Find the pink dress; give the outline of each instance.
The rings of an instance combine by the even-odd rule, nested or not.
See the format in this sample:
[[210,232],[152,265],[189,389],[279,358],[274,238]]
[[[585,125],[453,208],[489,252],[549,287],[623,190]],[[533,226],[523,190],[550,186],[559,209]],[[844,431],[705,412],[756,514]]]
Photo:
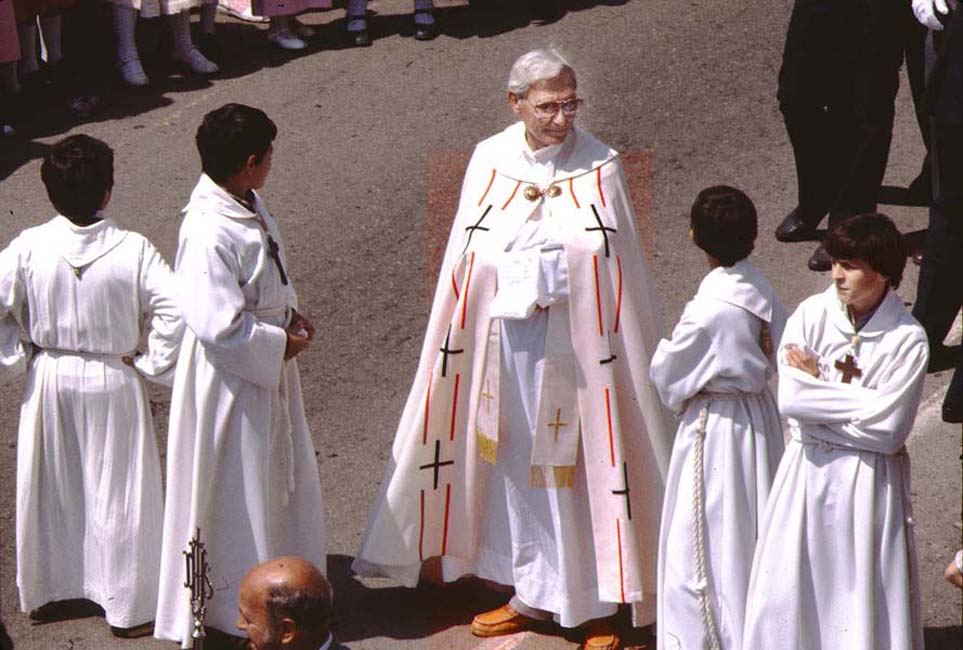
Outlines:
[[19,42],[16,29],[12,0],[0,0],[0,63],[4,63],[16,61],[20,58]]
[[269,17],[295,15],[308,11],[322,9],[331,9],[333,0],[219,0],[221,4],[240,14],[249,8],[254,15]]

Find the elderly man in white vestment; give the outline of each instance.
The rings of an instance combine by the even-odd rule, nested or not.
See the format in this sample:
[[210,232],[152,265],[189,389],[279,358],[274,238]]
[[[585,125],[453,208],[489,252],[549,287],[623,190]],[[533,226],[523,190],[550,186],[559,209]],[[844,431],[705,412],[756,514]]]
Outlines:
[[843,647],[847,650],[923,650],[923,639],[910,490],[910,460],[905,447],[920,401],[928,357],[927,337],[896,293],[906,261],[901,235],[885,215],[866,213],[834,227],[823,242],[833,261],[833,287],[804,301],[788,321],[779,352],[779,409],[788,418],[791,438],[776,474],[760,533],[748,594],[744,645],[746,649],[814,650]]
[[774,342],[778,343],[786,322],[786,312],[765,275],[748,258],[757,236],[757,215],[751,200],[738,189],[718,185],[701,191],[692,207],[690,237],[704,251],[711,270],[702,281],[694,298],[688,303],[670,339],[661,341],[652,362],[651,376],[664,402],[681,416],[669,466],[660,537],[658,585],[658,647],[662,650],[714,648],[741,650],[746,595],[759,522],[767,502],[771,482],[783,450],[783,432],[775,401],[766,383],[776,371]]
[[196,137],[204,171],[191,196],[180,231],[175,271],[180,307],[187,326],[179,358],[172,397],[161,579],[155,636],[191,645],[192,625],[190,590],[184,586],[184,555],[197,530],[208,552],[214,595],[207,605],[207,624],[223,633],[235,628],[239,585],[253,565],[279,555],[298,555],[321,567],[325,566],[325,542],[319,473],[304,411],[296,356],[308,346],[315,329],[297,310],[298,300],[286,271],[286,257],[278,223],[256,191],[263,186],[270,171],[276,127],[262,110],[230,103],[206,115]]
[[612,619],[620,603],[631,604],[636,625],[653,623],[658,524],[671,436],[667,415],[648,379],[649,361],[661,335],[660,312],[634,221],[618,154],[573,123],[582,100],[577,96],[575,71],[553,51],[536,50],[519,57],[509,75],[509,105],[521,121],[478,145],[470,162],[441,271],[418,370],[397,431],[386,476],[354,566],[359,573],[389,576],[408,586],[416,586],[424,560],[440,556],[444,581],[472,574],[516,589],[510,604],[475,617],[471,629],[478,636],[506,635],[554,618],[563,627],[587,626],[585,647],[597,650],[619,647]]
[[[113,152],[104,142],[76,134],[51,146],[40,171],[57,216],[47,223],[25,230],[0,253],[0,381],[26,373],[27,381],[19,428],[17,456],[17,579],[22,609],[38,621],[58,618],[56,601],[85,598],[100,604],[115,635],[125,637],[149,634],[156,605],[163,509],[160,465],[144,378],[169,386],[183,327],[174,298],[173,277],[164,259],[143,236],[121,228],[104,213],[113,189]],[[144,334],[146,346],[138,352]]]

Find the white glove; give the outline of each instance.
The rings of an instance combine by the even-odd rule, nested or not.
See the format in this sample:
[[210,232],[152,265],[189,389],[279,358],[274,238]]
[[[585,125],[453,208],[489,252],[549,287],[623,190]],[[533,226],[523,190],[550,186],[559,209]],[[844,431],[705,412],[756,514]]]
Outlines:
[[946,0],[912,0],[912,5],[913,11],[919,23],[932,30],[939,31],[943,31],[943,25],[936,14],[947,15],[949,11]]

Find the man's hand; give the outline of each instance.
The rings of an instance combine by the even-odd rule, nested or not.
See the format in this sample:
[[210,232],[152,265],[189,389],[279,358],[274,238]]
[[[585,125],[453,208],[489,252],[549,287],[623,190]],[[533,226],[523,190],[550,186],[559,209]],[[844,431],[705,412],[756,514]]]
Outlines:
[[287,341],[284,356],[284,360],[290,360],[306,349],[313,338],[315,334],[315,329],[309,320],[295,310],[292,310],[292,316],[291,321],[285,330],[287,335]]
[[950,11],[945,0],[912,0],[912,7],[914,14],[919,22],[929,29],[936,31],[942,31],[944,28],[939,16],[947,16]]
[[786,362],[789,366],[803,371],[811,375],[816,378],[820,378],[820,371],[818,363],[818,356],[807,352],[803,348],[795,346],[786,347]]

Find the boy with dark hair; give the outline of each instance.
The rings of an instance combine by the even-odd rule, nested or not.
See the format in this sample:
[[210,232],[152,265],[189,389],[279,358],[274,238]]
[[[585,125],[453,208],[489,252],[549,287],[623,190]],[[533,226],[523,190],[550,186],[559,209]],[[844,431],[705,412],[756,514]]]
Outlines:
[[[0,254],[0,380],[28,374],[19,430],[17,488],[17,577],[22,609],[41,621],[56,614],[53,602],[86,597],[104,608],[107,622],[119,637],[148,633],[156,604],[162,518],[161,475],[149,405],[142,378],[169,384],[183,327],[172,294],[172,279],[169,267],[145,237],[123,229],[103,214],[113,187],[113,153],[107,144],[84,135],[73,135],[51,146],[42,165],[41,175],[52,203],[60,214],[46,224],[25,230]],[[146,331],[146,348],[137,354],[142,332]]]
[[175,273],[181,311],[187,326],[174,382],[168,449],[168,485],[162,558],[162,576],[155,633],[158,638],[190,643],[192,628],[190,592],[182,582],[183,553],[198,529],[207,550],[217,595],[207,605],[207,625],[226,633],[235,627],[239,586],[248,568],[277,555],[299,554],[320,567],[325,565],[324,529],[319,474],[304,411],[296,357],[313,339],[314,326],[297,311],[298,298],[291,284],[279,225],[257,192],[264,185],[271,167],[275,126],[262,110],[230,103],[206,115],[195,137],[204,171],[190,197],[180,231]]
[[831,229],[823,244],[833,258],[833,287],[804,301],[789,319],[779,352],[779,408],[788,419],[791,438],[779,467],[761,529],[749,587],[744,647],[798,650],[820,647],[920,650],[923,643],[909,479],[909,461],[905,447],[919,405],[928,358],[926,335],[896,293],[905,263],[901,235],[890,219],[877,213],[855,216]]
[[765,506],[776,465],[783,450],[782,432],[776,405],[766,383],[775,370],[772,341],[778,342],[785,323],[785,311],[763,273],[746,258],[753,248],[757,230],[756,211],[750,199],[738,189],[718,185],[701,191],[692,207],[690,237],[705,253],[710,268],[669,339],[660,341],[649,371],[662,400],[681,417],[671,456],[662,514],[658,566],[658,648],[741,648],[743,616],[758,520]]

